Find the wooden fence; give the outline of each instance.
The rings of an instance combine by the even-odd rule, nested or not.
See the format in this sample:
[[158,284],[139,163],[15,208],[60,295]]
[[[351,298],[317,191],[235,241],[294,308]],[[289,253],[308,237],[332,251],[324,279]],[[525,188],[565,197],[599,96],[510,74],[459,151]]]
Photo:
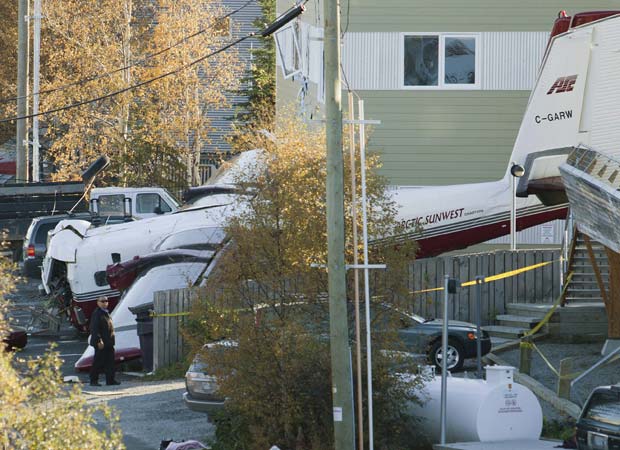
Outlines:
[[[526,267],[543,262],[551,262],[548,265],[496,281],[482,284],[482,317],[483,325],[493,324],[496,315],[505,313],[507,305],[511,303],[552,303],[561,292],[559,250],[523,250],[514,252],[506,251],[455,256],[446,256],[416,261],[410,266],[409,287],[412,292],[443,286],[445,273],[463,282],[475,280],[477,276],[487,277]],[[208,298],[204,287],[156,292],[154,296],[154,369],[172,364],[183,359],[188,349],[180,330],[187,320],[187,316],[177,314],[189,311],[191,304],[198,298]],[[458,288],[457,294],[450,297],[449,319],[475,322],[476,286]],[[443,291],[412,294],[410,307],[413,312],[424,317],[442,317]]]
[[[504,314],[509,303],[552,303],[561,292],[559,250],[522,250],[520,251],[497,251],[489,253],[437,257],[414,262],[410,268],[410,288],[413,292],[443,286],[446,273],[462,282],[473,281],[478,276],[487,277],[545,262],[552,262],[548,265],[496,281],[482,284],[482,320],[484,325],[492,324],[498,314]],[[449,319],[475,322],[476,285],[469,287],[459,288],[454,296],[450,297]],[[411,307],[413,312],[424,317],[442,317],[443,291],[413,294]]]
[[190,288],[154,292],[153,343],[153,370],[170,365],[183,359],[188,351],[187,344],[182,336],[181,329],[187,321],[187,315],[182,315],[178,313],[184,313],[189,311],[192,303],[198,298],[205,296],[206,292],[204,288]]

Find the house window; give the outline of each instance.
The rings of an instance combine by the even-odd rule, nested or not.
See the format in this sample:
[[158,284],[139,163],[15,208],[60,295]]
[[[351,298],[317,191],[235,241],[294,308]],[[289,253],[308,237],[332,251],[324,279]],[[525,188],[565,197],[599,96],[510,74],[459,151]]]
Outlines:
[[469,89],[475,89],[480,87],[478,35],[426,34],[406,34],[403,38],[403,88],[434,89],[448,89],[452,88]]
[[284,77],[289,78],[301,72],[301,54],[297,36],[297,32],[295,24],[281,29],[274,34],[278,57],[283,71]]

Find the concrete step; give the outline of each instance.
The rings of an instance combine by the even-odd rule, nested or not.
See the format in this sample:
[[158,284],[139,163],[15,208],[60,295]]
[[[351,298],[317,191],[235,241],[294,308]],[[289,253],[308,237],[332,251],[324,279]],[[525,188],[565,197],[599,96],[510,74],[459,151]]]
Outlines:
[[583,287],[573,286],[571,282],[571,285],[567,289],[568,295],[585,296],[600,296],[600,290],[597,285],[597,287]]
[[[605,252],[605,248],[603,247],[598,247],[592,246],[592,251],[594,252],[594,256],[598,257],[599,258],[607,258],[607,254]],[[572,254],[574,255],[580,253],[586,254],[587,256],[588,252],[588,247],[586,247],[585,243],[584,245],[578,244],[575,248],[575,253]]]
[[[582,263],[586,262],[590,265],[590,258],[588,254],[574,254],[572,260],[573,258],[573,262],[577,262]],[[595,260],[597,261],[597,265],[601,266],[606,267],[608,266],[608,262],[606,258],[599,258],[595,256]]]
[[598,284],[583,280],[571,280],[569,287],[569,288],[582,289],[587,289],[598,288]]
[[[585,264],[575,264],[571,265],[570,271],[572,271],[574,275],[582,275],[595,276],[595,272],[593,267],[589,264],[583,263]],[[609,276],[609,268],[606,266],[598,266],[599,272],[602,276]]]
[[[600,245],[591,245],[592,249],[595,254],[598,254],[596,253],[607,256],[606,255],[604,246]],[[587,245],[583,242],[578,242],[575,247],[575,252],[582,252],[587,253]]]
[[505,344],[505,343],[513,341],[515,339],[503,338],[504,337],[491,336],[490,339],[491,339],[492,349],[496,348],[501,345]]
[[598,297],[592,296],[593,297],[581,296],[576,296],[572,295],[574,296],[566,296],[565,301],[565,303],[601,303],[603,302],[602,297]]
[[490,336],[511,339],[517,339],[530,329],[518,327],[513,327],[497,325],[489,325],[482,328],[488,332]]
[[497,321],[498,321],[500,325],[504,326],[517,327],[526,329],[530,329],[534,327],[541,319],[537,317],[528,316],[509,314],[495,316]]
[[507,314],[514,315],[520,315],[528,317],[542,318],[548,312],[552,305],[547,303],[543,304],[512,303],[511,303],[506,306],[506,310]]

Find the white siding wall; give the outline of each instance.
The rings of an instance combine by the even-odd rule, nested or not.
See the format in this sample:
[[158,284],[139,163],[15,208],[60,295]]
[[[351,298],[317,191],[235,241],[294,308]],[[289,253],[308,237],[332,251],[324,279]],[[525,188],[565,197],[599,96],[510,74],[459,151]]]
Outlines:
[[[533,87],[539,66],[545,51],[549,33],[545,32],[484,32],[479,34],[481,90],[529,90]],[[401,77],[402,63],[401,45],[402,34],[397,32],[352,32],[346,34],[343,41],[342,63],[344,72],[343,77],[343,85],[349,84],[353,90],[401,90]],[[322,42],[316,40],[322,37],[322,29],[302,23],[300,30],[302,59],[306,58],[308,62],[304,74],[311,81],[319,85],[319,77],[322,67]]]
[[588,75],[592,79],[587,88],[591,90],[589,93],[592,98],[591,104],[596,104],[596,108],[592,108],[591,139],[591,148],[620,161],[620,126],[618,126],[618,109],[620,105],[620,60],[618,50],[620,46],[620,32],[616,21],[606,21],[598,24],[593,34],[596,41],[592,53],[592,61]]
[[539,67],[542,61],[549,36],[548,32],[487,32],[482,34],[481,52],[482,90],[531,90],[534,85]]
[[385,32],[381,33],[347,33],[343,41],[344,47],[342,54],[342,61],[344,73],[343,84],[348,80],[351,88],[357,90],[387,90],[400,89],[400,81],[402,77],[399,70],[401,39],[400,33]]

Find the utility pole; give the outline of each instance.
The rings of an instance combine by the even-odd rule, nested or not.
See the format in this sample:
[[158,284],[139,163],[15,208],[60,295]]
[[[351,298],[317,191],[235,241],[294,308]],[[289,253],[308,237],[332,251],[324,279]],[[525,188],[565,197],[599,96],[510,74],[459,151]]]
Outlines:
[[40,47],[41,25],[41,0],[34,0],[34,14],[33,18],[34,22],[33,51],[33,107],[32,142],[33,147],[32,156],[32,178],[34,182],[40,182],[40,176],[39,129],[39,118],[37,115],[39,111],[40,69]]
[[[18,44],[17,79],[17,117],[23,117],[28,115],[28,77],[29,43],[29,0],[19,0],[18,9]],[[27,126],[28,122],[26,118],[17,120],[16,131],[16,182],[28,182],[28,159]]]
[[336,450],[354,450],[352,391],[352,383],[347,316],[344,246],[344,189],[342,135],[341,87],[340,72],[340,25],[338,0],[326,0],[324,4],[325,29],[324,34],[325,65],[324,72],[327,150],[327,175],[326,186],[328,257],[328,286],[330,317],[331,374],[334,429],[334,445]]

